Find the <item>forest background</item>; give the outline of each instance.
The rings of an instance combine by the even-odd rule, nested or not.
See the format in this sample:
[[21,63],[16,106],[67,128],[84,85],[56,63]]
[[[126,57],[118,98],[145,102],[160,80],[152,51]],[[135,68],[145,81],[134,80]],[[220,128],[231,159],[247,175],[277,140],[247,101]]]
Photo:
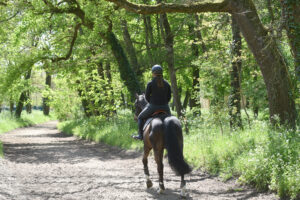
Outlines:
[[172,97],[171,105],[173,114],[180,118],[185,130],[185,156],[190,163],[213,174],[218,174],[226,180],[232,177],[238,178],[241,183],[254,184],[258,189],[276,191],[280,197],[298,198],[300,193],[300,148],[299,115],[300,99],[299,95],[300,79],[300,0],[254,0],[160,1],[137,0],[129,2],[125,0],[94,1],[72,0],[60,0],[2,1],[0,3],[0,95],[0,103],[1,121],[13,120],[22,121],[25,110],[30,114],[33,110],[42,110],[45,117],[52,113],[61,121],[59,127],[66,132],[76,134],[87,139],[91,139],[126,148],[141,148],[141,144],[129,138],[136,129],[132,111],[136,93],[143,93],[146,84],[151,78],[151,68],[155,63],[164,67],[164,78],[172,84]]

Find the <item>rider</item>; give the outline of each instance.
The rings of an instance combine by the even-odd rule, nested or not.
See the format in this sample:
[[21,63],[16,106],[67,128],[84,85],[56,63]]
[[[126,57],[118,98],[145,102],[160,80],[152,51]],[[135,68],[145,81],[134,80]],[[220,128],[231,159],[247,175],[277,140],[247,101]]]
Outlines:
[[141,113],[139,114],[138,119],[138,135],[134,135],[133,138],[141,140],[143,139],[143,128],[145,120],[149,117],[156,111],[160,110],[164,111],[168,114],[170,115],[170,109],[168,104],[171,98],[171,88],[169,84],[166,80],[163,79],[163,70],[161,66],[159,65],[154,65],[152,68],[152,75],[153,79],[147,85],[145,96],[148,103]]

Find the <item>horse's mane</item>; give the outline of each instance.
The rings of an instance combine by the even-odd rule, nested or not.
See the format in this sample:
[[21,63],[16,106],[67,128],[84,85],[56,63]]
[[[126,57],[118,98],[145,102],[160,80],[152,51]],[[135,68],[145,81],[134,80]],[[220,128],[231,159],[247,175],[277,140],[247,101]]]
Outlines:
[[142,98],[140,102],[143,109],[148,103],[148,102],[145,97],[145,94],[143,94],[139,96],[142,96]]

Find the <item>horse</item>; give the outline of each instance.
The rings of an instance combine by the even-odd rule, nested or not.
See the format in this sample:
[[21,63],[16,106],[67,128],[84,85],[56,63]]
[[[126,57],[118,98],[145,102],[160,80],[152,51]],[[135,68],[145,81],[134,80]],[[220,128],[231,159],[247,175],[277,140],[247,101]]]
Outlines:
[[[181,176],[180,193],[182,197],[186,197],[186,182],[184,179],[184,175],[191,172],[191,167],[185,162],[183,154],[183,141],[182,128],[179,120],[174,116],[169,116],[165,114],[160,114],[153,116],[153,120],[145,127],[143,133],[143,137],[144,149],[142,162],[143,162],[145,178],[146,178],[146,184],[147,188],[151,188],[153,185],[152,181],[150,180],[150,176],[148,166],[148,156],[152,148],[154,152],[154,157],[157,165],[157,169],[159,176],[159,187],[157,192],[160,194],[164,192],[165,188],[164,186],[163,171],[163,157],[164,149],[166,148],[168,152],[168,160],[169,164],[176,175]],[[144,94],[140,95],[136,94],[135,107],[135,112],[134,116],[135,120],[147,104],[148,103],[146,99]]]

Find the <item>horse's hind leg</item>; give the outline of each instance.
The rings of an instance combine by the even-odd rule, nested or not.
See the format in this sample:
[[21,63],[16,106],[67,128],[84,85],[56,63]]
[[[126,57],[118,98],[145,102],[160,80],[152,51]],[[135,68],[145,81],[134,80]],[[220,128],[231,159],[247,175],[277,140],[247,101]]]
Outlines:
[[144,166],[144,173],[145,175],[147,188],[151,188],[153,185],[153,184],[149,177],[150,176],[148,166],[148,156],[151,149],[145,145],[144,148],[144,153],[142,161]]
[[180,196],[184,198],[186,197],[186,181],[184,179],[184,175],[181,175],[181,183],[180,187],[181,191]]
[[165,191],[163,176],[163,167],[164,169],[163,162],[163,153],[164,149],[162,147],[158,149],[154,149],[155,159],[155,160],[157,164],[157,169],[159,176],[159,186],[158,193],[163,193],[164,189]]

